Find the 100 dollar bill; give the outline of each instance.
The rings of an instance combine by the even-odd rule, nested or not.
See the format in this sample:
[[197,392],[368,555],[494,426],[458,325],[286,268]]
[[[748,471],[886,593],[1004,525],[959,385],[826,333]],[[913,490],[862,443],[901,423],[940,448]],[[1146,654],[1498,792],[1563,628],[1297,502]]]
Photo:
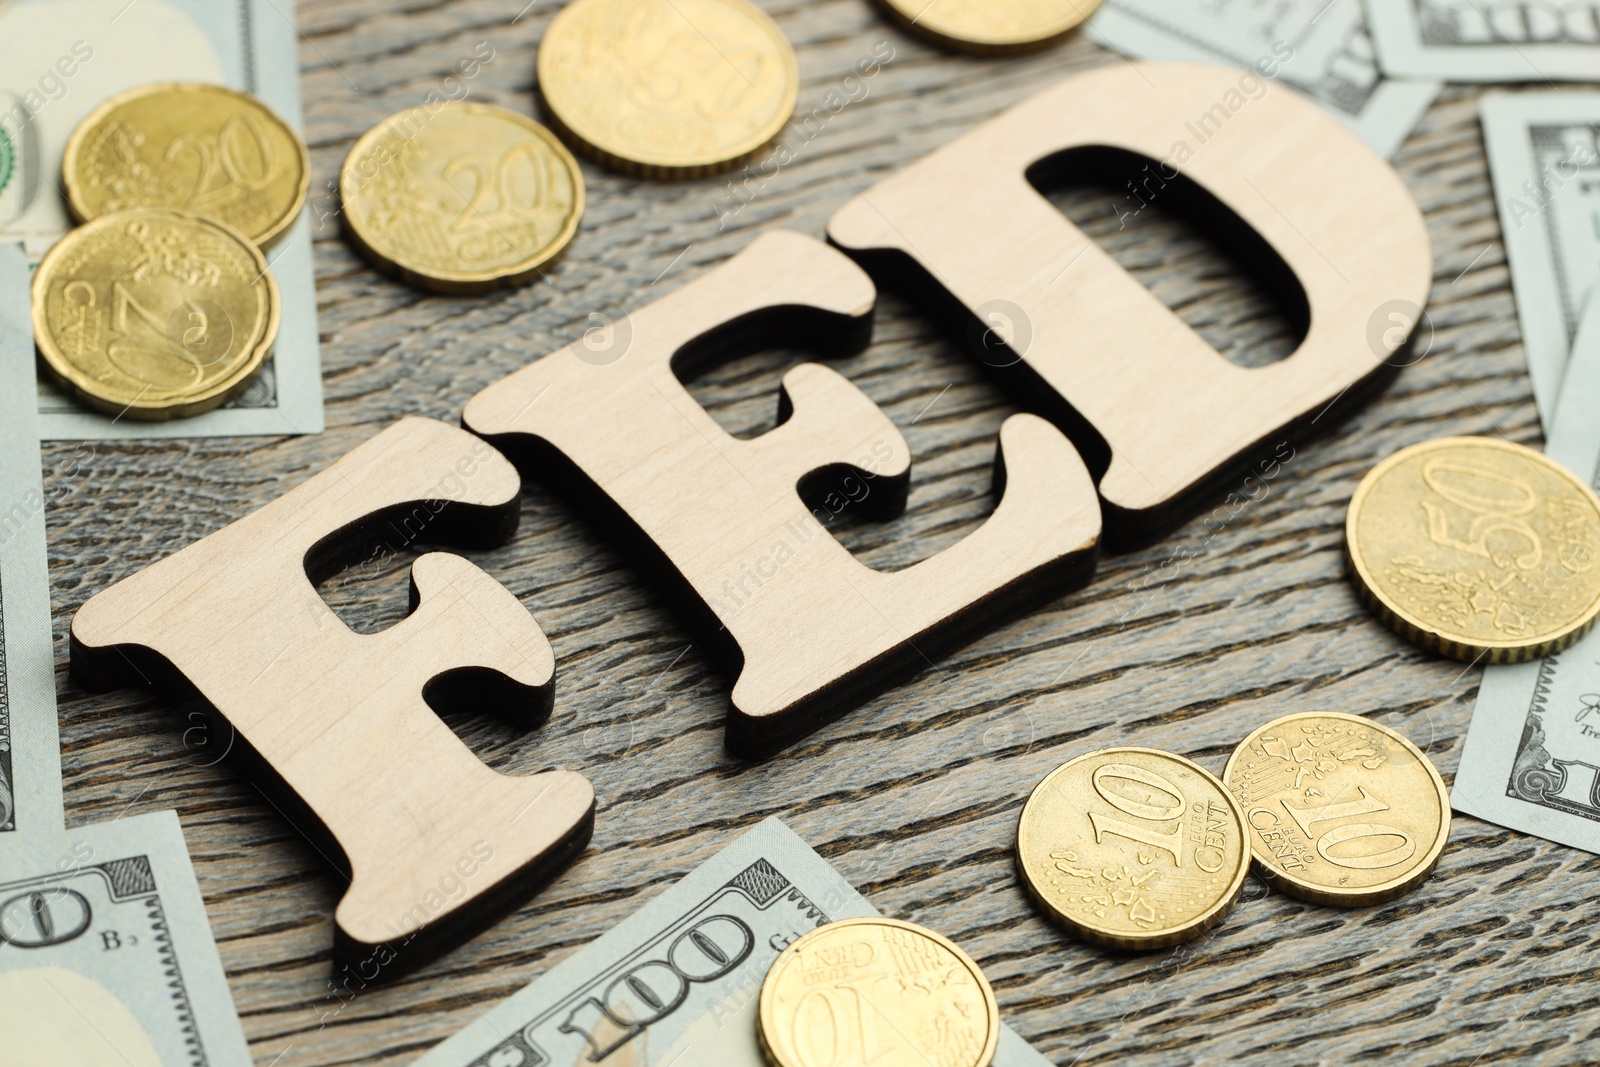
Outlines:
[[1107,0],[1086,26],[1092,38],[1124,54],[1150,59],[1220,63],[1254,70],[1310,96],[1345,123],[1382,156],[1392,156],[1432,102],[1440,86],[1432,82],[1408,82],[1385,79],[1377,66],[1359,0],[1227,0],[1198,4],[1191,0]]
[[[1599,628],[1565,651],[1537,662],[1486,668],[1452,792],[1452,807],[1498,824],[1600,854],[1600,632]],[[1600,403],[1600,300],[1591,297],[1575,342],[1546,453],[1600,488],[1600,419],[1593,414]],[[1582,556],[1590,569],[1600,566],[1600,533],[1591,528]]]
[[1600,0],[1366,0],[1369,17],[1383,67],[1390,75],[1460,82],[1536,82],[1600,80]]
[[[785,946],[816,927],[837,919],[878,915],[871,905],[776,818],[766,819],[633,915],[417,1061],[414,1067],[569,1067],[602,1063],[609,1067],[765,1067],[756,1032],[758,995],[768,967]],[[1047,1061],[1003,1025],[994,1067],[1046,1067]]]
[[176,814],[168,810],[76,829],[50,840],[0,845],[0,1061],[22,1065],[136,1067],[249,1067],[251,1060],[214,943]]
[[1482,124],[1533,391],[1547,438],[1555,435],[1554,417],[1581,312],[1600,275],[1600,92],[1539,92],[1486,95],[1481,106]]
[[45,504],[38,433],[34,410],[35,356],[30,320],[28,263],[21,245],[0,243],[0,840],[60,833],[63,823],[52,632],[47,569]]
[[[22,242],[34,264],[71,225],[62,191],[62,156],[69,135],[83,117],[112,94],[151,81],[198,81],[224,84],[256,94],[300,133],[299,69],[291,4],[255,0],[0,0],[0,242]],[[309,217],[303,215],[267,256],[281,291],[282,317],[274,354],[244,393],[217,410],[194,418],[141,423],[94,412],[42,384],[38,396],[40,434],[48,439],[98,439],[318,433],[324,428]]]

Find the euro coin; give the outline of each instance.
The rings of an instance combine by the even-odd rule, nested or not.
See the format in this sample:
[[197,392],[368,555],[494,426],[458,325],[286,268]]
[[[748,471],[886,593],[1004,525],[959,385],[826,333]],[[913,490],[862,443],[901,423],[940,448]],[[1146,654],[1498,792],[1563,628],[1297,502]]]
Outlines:
[[375,265],[414,285],[449,293],[471,293],[529,282],[561,253],[575,236],[585,205],[584,183],[575,159],[548,129],[529,118],[500,107],[473,103],[446,103],[435,107],[419,106],[393,115],[365,134],[351,150],[341,171],[340,187],[345,228],[355,244]]
[[68,140],[63,160],[63,179],[72,214],[82,223],[114,212],[142,208],[166,208],[196,212],[228,225],[262,247],[268,247],[292,225],[306,202],[310,169],[306,146],[288,125],[256,97],[217,85],[198,83],[153,83],[129,89],[104,101],[80,122]]
[[91,406],[119,417],[154,421],[196,415],[212,409],[244,390],[261,367],[277,336],[280,312],[279,290],[261,250],[238,231],[197,214],[163,209],[144,209],[103,216],[67,233],[41,260],[32,282],[32,316],[35,339],[45,367],[67,391]]
[[1316,903],[1354,907],[1380,903],[1400,896],[1424,880],[1437,863],[1449,834],[1451,810],[1444,782],[1427,757],[1402,735],[1366,718],[1334,712],[1310,712],[1283,716],[1256,729],[1233,752],[1222,779],[1245,813],[1255,864],[1267,882],[1293,895]]
[[1093,943],[1120,949],[1150,949],[1168,947],[1196,936],[1218,923],[1238,898],[1251,860],[1242,812],[1222,783],[1201,767],[1177,755],[1144,748],[1112,748],[1076,757],[1041,780],[1024,806],[1018,826],[1018,864],[1024,885],[1043,910],[1058,922]]
[[994,1056],[1000,1030],[997,1003],[990,985],[975,962],[948,939],[912,923],[887,918],[857,918],[833,922],[814,929],[786,947],[770,967],[759,996],[758,1033],[767,1061],[775,1067],[928,1067],[988,1067]]
[[1347,564],[1357,593],[1381,620],[1421,648],[1458,659],[1496,664],[1536,660],[1572,645],[1592,628],[1600,611],[1600,499],[1586,483],[1538,451],[1498,439],[1455,436],[1411,446],[1384,460],[1363,479],[1351,499],[1346,522]]
[[1101,0],[879,0],[896,22],[911,31],[953,49],[981,53],[1005,53],[1031,50],[1049,45],[1079,25],[1099,8]]
[[747,0],[573,0],[552,20],[540,45],[537,62],[538,85],[549,121],[578,149],[611,166],[647,177],[691,178],[729,169],[758,152],[777,136],[794,111],[799,84],[796,54],[774,21]]

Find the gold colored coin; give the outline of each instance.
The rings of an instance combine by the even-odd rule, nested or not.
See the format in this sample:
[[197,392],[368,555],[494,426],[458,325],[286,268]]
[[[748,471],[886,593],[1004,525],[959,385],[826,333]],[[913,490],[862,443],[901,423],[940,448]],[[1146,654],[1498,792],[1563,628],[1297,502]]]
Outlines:
[[798,93],[798,66],[794,51],[774,21],[747,0],[573,0],[551,21],[540,46],[537,63],[538,85],[551,123],[582,151],[613,167],[650,177],[690,178],[729,169],[762,149],[777,136],[793,113]]
[[410,283],[442,292],[471,293],[532,281],[542,267],[557,258],[575,235],[585,206],[584,183],[575,159],[550,131],[535,121],[504,108],[474,103],[448,103],[436,108],[421,106],[393,115],[365,134],[351,150],[341,171],[340,186],[346,231],[374,264]]
[[77,126],[66,145],[62,174],[71,210],[81,223],[115,212],[140,208],[166,208],[196,212],[228,225],[262,247],[268,247],[292,225],[306,202],[310,169],[306,146],[286,123],[254,96],[216,85],[200,83],[153,83],[127,90],[104,101]]
[[1445,785],[1427,757],[1402,735],[1372,720],[1342,713],[1314,712],[1288,715],[1257,728],[1235,749],[1224,771],[1224,782],[1245,812],[1255,864],[1266,880],[1292,895],[1321,904],[1356,907],[1392,900],[1418,885],[1435,867],[1449,835],[1451,811]]
[[1347,560],[1355,589],[1377,616],[1407,639],[1431,651],[1466,661],[1513,663],[1541,658],[1572,645],[1591,629],[1600,613],[1600,499],[1588,485],[1542,453],[1517,444],[1489,438],[1453,437],[1413,445],[1384,460],[1362,480],[1351,500],[1346,523]]
[[857,918],[833,922],[809,932],[782,950],[768,971],[760,993],[758,1034],[769,1064],[782,1067],[988,1067],[994,1056],[1000,1029],[997,1002],[989,984],[975,962],[948,939],[912,923],[887,918]]
[[1024,805],[1018,828],[1018,864],[1025,887],[1048,914],[1092,943],[1123,949],[1160,949],[1187,940],[1214,926],[1234,904],[1242,888],[1250,857],[1243,814],[1221,782],[1201,767],[1177,755],[1144,748],[1112,748],[1079,756],[1046,775]]
[[1027,51],[1050,45],[1080,24],[1098,9],[1102,0],[879,0],[896,22],[911,31],[957,50],[988,54]]
[[196,415],[212,409],[244,390],[262,365],[277,336],[280,312],[279,290],[261,250],[242,233],[197,214],[162,209],[146,209],[103,216],[67,233],[42,259],[32,282],[32,318],[36,344],[46,367],[67,390],[95,408],[115,415],[152,421]]

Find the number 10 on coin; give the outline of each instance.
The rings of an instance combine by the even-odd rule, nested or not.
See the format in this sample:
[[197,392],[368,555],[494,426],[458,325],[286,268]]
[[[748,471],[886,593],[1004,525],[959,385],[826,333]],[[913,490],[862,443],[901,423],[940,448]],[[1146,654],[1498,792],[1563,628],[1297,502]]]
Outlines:
[[1024,807],[1018,828],[1018,862],[1025,887],[1048,914],[1092,943],[1118,948],[1158,949],[1192,938],[1218,923],[1238,897],[1250,862],[1243,814],[1220,782],[1199,766],[1179,756],[1144,748],[1118,748],[1089,753],[1058,767],[1037,786]]

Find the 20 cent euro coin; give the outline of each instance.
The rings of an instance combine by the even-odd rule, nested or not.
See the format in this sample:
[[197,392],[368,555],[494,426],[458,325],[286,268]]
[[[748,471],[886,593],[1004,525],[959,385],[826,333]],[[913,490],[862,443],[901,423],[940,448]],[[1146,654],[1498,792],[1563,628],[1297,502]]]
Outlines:
[[658,178],[692,178],[725,170],[756,153],[776,137],[792,115],[799,89],[798,64],[792,47],[774,21],[747,0],[573,0],[551,22],[540,45],[537,62],[538,87],[549,119],[579,150],[623,171]]
[[1454,436],[1413,445],[1384,460],[1363,479],[1351,499],[1346,524],[1347,561],[1355,589],[1373,612],[1402,636],[1428,650],[1466,661],[1512,663],[1541,658],[1572,645],[1593,627],[1600,610],[1600,497],[1578,477],[1538,451],[1499,439]]
[[954,49],[980,53],[1004,53],[1030,50],[1051,44],[1080,24],[1099,8],[1101,0],[878,0],[896,21],[911,31]]
[[885,917],[838,920],[809,932],[785,948],[768,971],[759,998],[758,1032],[764,1053],[774,1067],[988,1067],[994,1057],[1000,1030],[997,1004],[992,989],[976,963],[948,939],[914,924]]
[[152,83],[131,88],[106,100],[81,121],[68,140],[63,159],[63,179],[72,212],[79,221],[89,221],[109,213],[145,207],[171,208],[204,214],[234,228],[258,245],[269,246],[289,228],[304,207],[309,183],[309,158],[305,145],[287,123],[253,95],[206,83]]
[[474,103],[446,103],[438,107],[420,106],[392,115],[363,136],[349,152],[339,177],[345,227],[356,246],[377,266],[416,286],[452,293],[472,293],[529,282],[567,247],[577,230],[585,204],[584,182],[575,159],[550,131],[532,119],[500,107]]
[[103,216],[69,232],[42,258],[31,285],[34,336],[45,366],[65,389],[93,407],[117,416],[154,421],[203,414],[243,391],[260,369],[277,336],[280,314],[279,290],[262,252],[240,232],[201,215],[162,209],[146,209]]
[[1245,813],[1255,863],[1267,882],[1293,895],[1318,903],[1362,907],[1394,899],[1420,883],[1436,865],[1448,837],[1451,809],[1444,783],[1427,757],[1402,735],[1372,720],[1342,713],[1314,712],[1285,715],[1254,730],[1234,751],[1224,771],[1223,780]]
[[1090,942],[1117,948],[1152,949],[1178,944],[1216,925],[1239,897],[1250,859],[1243,814],[1220,780],[1181,756],[1144,748],[1113,748],[1078,756],[1049,774],[1037,786],[1023,808],[1018,827],[1018,863],[1023,883],[1046,913]]

